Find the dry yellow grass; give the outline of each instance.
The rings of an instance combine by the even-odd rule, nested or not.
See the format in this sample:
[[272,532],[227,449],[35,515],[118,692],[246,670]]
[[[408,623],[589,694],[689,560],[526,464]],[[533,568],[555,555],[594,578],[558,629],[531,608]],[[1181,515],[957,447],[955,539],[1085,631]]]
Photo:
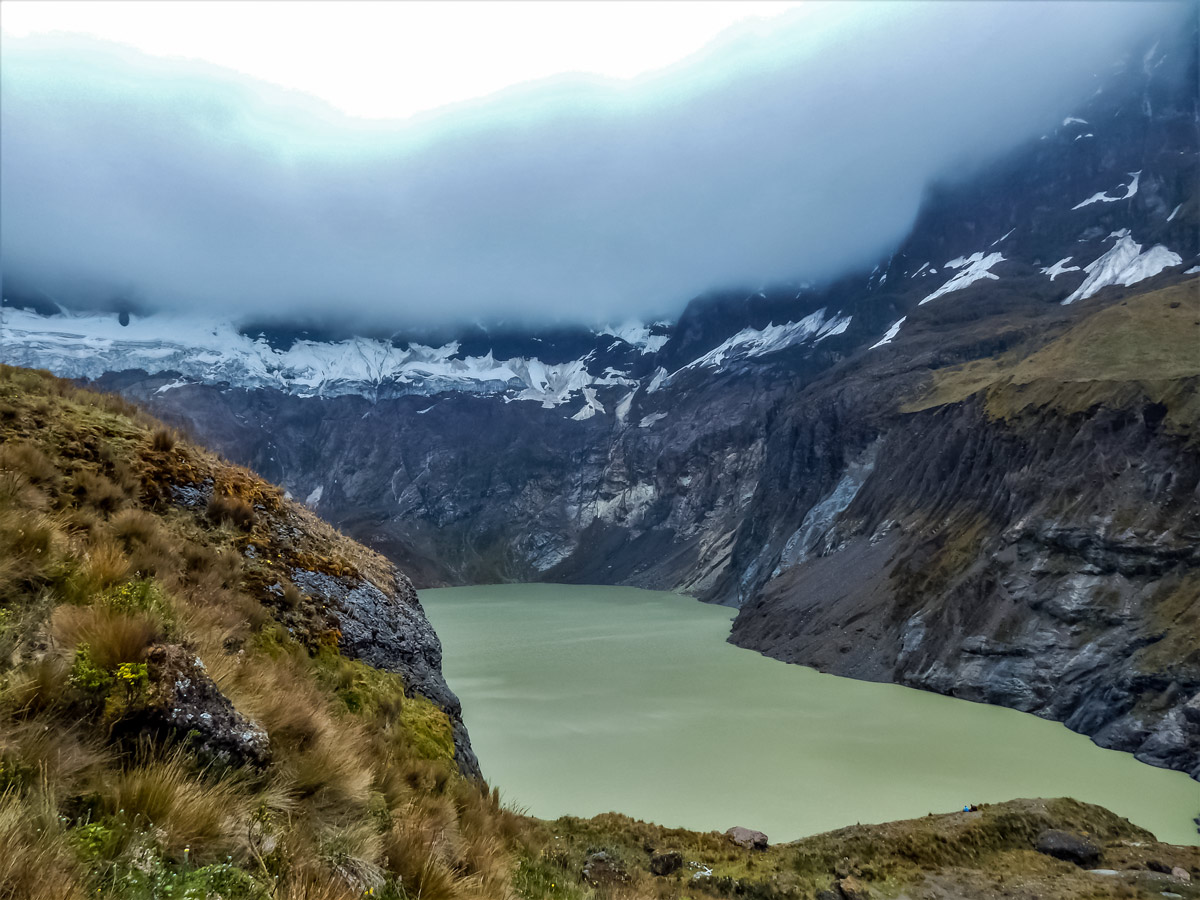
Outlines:
[[936,371],[927,390],[903,408],[911,412],[959,401],[986,388],[1008,385],[1029,385],[1039,382],[1132,382],[1154,385],[1200,376],[1200,279],[1194,278],[1170,287],[1137,295],[1092,313],[1051,343],[1032,352],[1015,350],[997,357],[978,360]]

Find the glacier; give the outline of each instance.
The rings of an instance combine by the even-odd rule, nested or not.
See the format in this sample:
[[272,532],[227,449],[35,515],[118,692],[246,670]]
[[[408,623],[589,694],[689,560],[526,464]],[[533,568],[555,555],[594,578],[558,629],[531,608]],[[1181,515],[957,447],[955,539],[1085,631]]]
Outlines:
[[595,412],[598,404],[584,389],[637,383],[611,367],[599,376],[588,373],[587,358],[551,365],[534,358],[495,359],[490,351],[486,355],[460,357],[458,341],[436,347],[414,344],[402,349],[386,341],[359,337],[331,342],[300,340],[284,351],[272,347],[266,340],[243,335],[231,321],[192,316],[130,315],[127,325],[121,325],[115,313],[70,313],[47,316],[7,306],[0,317],[0,339],[6,363],[48,369],[63,377],[95,379],[109,372],[143,370],[150,374],[173,373],[179,377],[157,388],[160,393],[191,383],[224,384],[246,389],[270,388],[303,397],[429,395],[445,391],[500,394],[553,407],[585,395],[585,408]]

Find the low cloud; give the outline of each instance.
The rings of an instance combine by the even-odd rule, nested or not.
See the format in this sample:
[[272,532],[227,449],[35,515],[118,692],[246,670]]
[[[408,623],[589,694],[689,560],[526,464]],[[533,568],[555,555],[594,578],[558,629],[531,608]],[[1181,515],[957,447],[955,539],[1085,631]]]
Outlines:
[[499,318],[591,322],[676,314],[690,297],[714,287],[832,277],[879,254],[904,235],[931,180],[1003,152],[1057,124],[1138,37],[1181,13],[1180,4],[1116,3],[835,4],[734,32],[685,62],[629,83],[567,78],[531,85],[402,124],[353,121],[312,100],[201,65],[155,59],[110,45],[65,38],[4,38],[0,87],[0,245],[6,274],[72,302],[123,299],[152,307],[188,307],[241,317],[329,317],[387,327]]

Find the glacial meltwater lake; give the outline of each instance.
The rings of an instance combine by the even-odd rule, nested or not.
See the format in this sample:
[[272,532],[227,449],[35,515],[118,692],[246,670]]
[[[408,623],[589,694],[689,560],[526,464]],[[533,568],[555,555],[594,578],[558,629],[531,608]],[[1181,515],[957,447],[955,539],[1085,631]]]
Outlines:
[[742,825],[765,831],[773,841],[787,840],[848,825],[907,818],[1021,797],[1070,797],[1106,806],[1172,843],[1198,843],[1193,817],[1200,813],[1200,785],[1183,774],[1143,765],[1128,754],[1102,749],[1057,723],[1003,708],[963,701],[903,687],[840,678],[770,659],[726,643],[733,611],[674,594],[626,588],[532,584],[424,590],[419,596],[443,643],[445,677],[462,700],[464,716],[486,778],[510,802],[543,819],[614,811],[666,825],[707,831]]

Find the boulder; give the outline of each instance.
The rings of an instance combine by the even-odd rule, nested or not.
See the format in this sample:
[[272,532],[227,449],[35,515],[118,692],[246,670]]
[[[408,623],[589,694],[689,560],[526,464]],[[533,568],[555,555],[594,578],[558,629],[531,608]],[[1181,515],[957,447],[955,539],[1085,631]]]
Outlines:
[[1084,867],[1094,865],[1101,857],[1102,849],[1095,841],[1081,834],[1055,829],[1047,829],[1038,835],[1034,846],[1037,851]]
[[728,840],[734,844],[745,849],[766,850],[768,845],[768,837],[764,833],[739,826],[735,826],[729,829],[724,833]]
[[586,860],[582,872],[582,879],[593,887],[604,885],[609,885],[622,883],[627,880],[627,874],[620,861],[604,851],[590,853]]
[[1179,866],[1176,866],[1171,869],[1171,875],[1183,883],[1190,883],[1191,879],[1190,873],[1185,869]]
[[668,851],[653,854],[650,860],[649,867],[652,874],[662,877],[670,875],[681,869],[683,862],[682,855],[677,851]]
[[202,754],[229,765],[265,766],[270,760],[269,738],[262,726],[240,713],[221,692],[198,657],[176,644],[160,644],[152,647],[147,655],[148,690],[146,703],[138,717],[144,727],[168,727],[186,735],[192,748]]

